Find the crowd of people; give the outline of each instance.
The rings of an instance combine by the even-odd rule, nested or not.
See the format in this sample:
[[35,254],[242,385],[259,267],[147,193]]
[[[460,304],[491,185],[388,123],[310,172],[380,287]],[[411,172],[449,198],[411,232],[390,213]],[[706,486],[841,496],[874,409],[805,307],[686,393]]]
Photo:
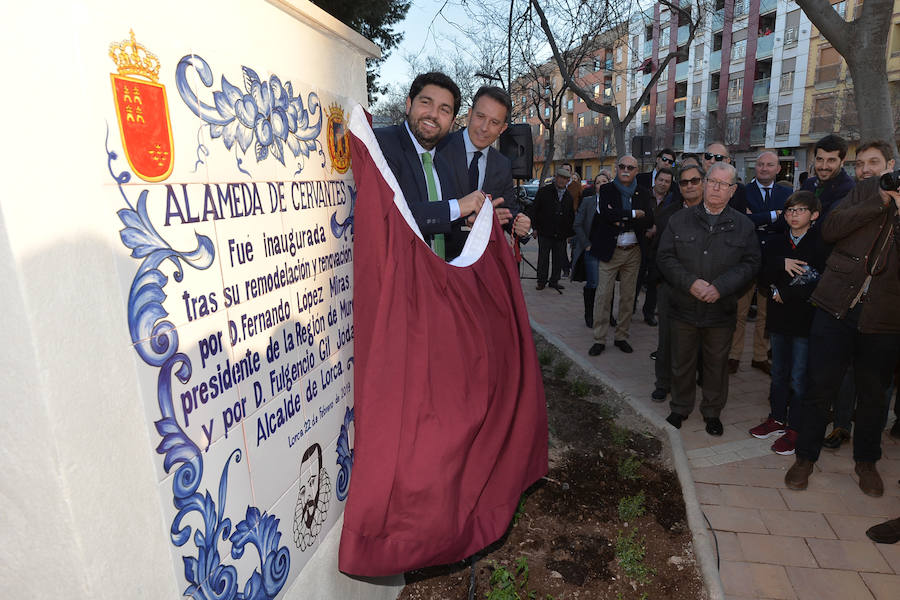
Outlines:
[[[796,457],[784,480],[788,489],[805,490],[822,447],[837,448],[851,439],[860,489],[869,496],[881,496],[885,486],[876,468],[893,398],[895,418],[889,435],[900,439],[900,309],[900,172],[894,172],[894,145],[879,139],[861,143],[856,150],[854,179],[843,169],[849,144],[837,135],[824,136],[816,143],[814,176],[803,180],[799,191],[782,178],[777,154],[762,151],[754,163],[755,177],[745,185],[739,181],[726,145],[711,142],[702,155],[661,150],[652,171],[638,174],[638,160],[628,154],[618,158],[614,173],[602,169],[586,192],[571,164],[560,165],[552,182],[538,190],[529,216],[514,206],[510,161],[491,146],[506,128],[511,107],[509,96],[501,88],[483,87],[474,96],[466,129],[449,134],[461,100],[457,84],[441,73],[418,75],[410,88],[404,123],[374,131],[425,242],[448,262],[463,250],[468,229],[490,196],[499,221],[515,237],[538,240],[537,290],[549,287],[562,294],[562,276],[584,282],[584,323],[594,331],[588,354],[597,357],[605,351],[610,327],[617,350],[632,354],[629,332],[640,294],[644,290],[643,321],[658,330],[652,401],[670,400],[669,424],[678,429],[694,409],[697,385],[701,388],[700,412],[708,435],[722,436],[721,414],[727,407],[730,374],[737,372],[748,326],[754,325],[751,367],[770,379],[768,413],[747,435],[774,439],[772,451]],[[869,529],[868,535],[880,543],[900,541],[900,517]],[[747,318],[755,299],[756,320]]]
[[[753,335],[751,368],[769,379],[769,414],[747,434],[762,439],[773,438],[772,452],[796,457],[784,480],[788,489],[805,490],[822,447],[835,449],[852,439],[855,470],[862,493],[880,497],[885,489],[876,465],[881,456],[881,437],[894,415],[889,435],[900,440],[900,197],[893,145],[883,140],[862,141],[855,153],[855,179],[843,168],[849,145],[840,136],[828,135],[816,142],[814,175],[804,179],[798,190],[783,176],[776,152],[763,151],[755,158],[753,180],[741,184],[725,144],[710,143],[702,155],[659,150],[652,172],[637,173],[637,159],[627,154],[618,159],[614,174],[602,171],[594,180],[592,193],[578,202],[568,190],[577,175],[567,163],[555,172],[554,214],[545,205],[549,192],[537,193],[534,225],[541,248],[554,243],[550,286],[560,289],[559,276],[566,269],[565,239],[572,236],[571,278],[584,283],[584,323],[594,331],[589,356],[603,354],[612,325],[614,347],[630,354],[629,330],[641,290],[644,294],[643,321],[658,328],[652,401],[663,402],[669,397],[670,413],[666,420],[677,429],[694,409],[697,385],[702,389],[699,407],[708,435],[723,435],[721,415],[727,404],[729,375],[738,372],[746,335]],[[870,528],[872,540],[892,543],[900,540],[900,518]],[[548,271],[538,268],[538,289],[543,289]],[[614,289],[618,281],[618,307],[614,312]]]

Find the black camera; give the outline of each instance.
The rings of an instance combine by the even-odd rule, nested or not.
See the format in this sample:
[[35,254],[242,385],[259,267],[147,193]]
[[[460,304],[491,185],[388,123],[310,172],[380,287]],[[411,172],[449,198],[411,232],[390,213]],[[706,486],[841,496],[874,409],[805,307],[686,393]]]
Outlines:
[[881,189],[888,191],[896,191],[900,190],[900,169],[890,172],[881,175],[879,182]]

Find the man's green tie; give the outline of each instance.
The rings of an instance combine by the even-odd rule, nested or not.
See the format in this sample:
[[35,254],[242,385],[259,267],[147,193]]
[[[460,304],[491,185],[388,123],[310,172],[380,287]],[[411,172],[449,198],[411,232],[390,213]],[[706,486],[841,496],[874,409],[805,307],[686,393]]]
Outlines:
[[[439,201],[434,176],[432,157],[429,152],[424,152],[421,156],[425,173],[428,197],[428,202],[435,202]],[[435,253],[443,259],[445,259],[445,240],[443,234],[437,234],[433,236],[433,242],[432,246]]]

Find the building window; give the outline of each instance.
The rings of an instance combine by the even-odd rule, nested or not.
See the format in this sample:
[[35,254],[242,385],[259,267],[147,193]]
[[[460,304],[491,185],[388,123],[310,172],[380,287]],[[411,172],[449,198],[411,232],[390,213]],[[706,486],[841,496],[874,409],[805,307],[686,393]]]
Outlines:
[[820,48],[818,64],[815,76],[815,84],[832,84],[836,83],[840,75],[841,59],[840,54],[832,47]]
[[728,89],[728,94],[727,99],[729,103],[740,102],[743,98],[743,77],[737,77],[729,80]]
[[789,135],[790,131],[790,122],[792,109],[791,105],[780,105],[778,108],[775,132],[775,136]]
[[788,72],[782,73],[781,77],[780,88],[780,93],[785,94],[793,92],[793,87],[794,71],[790,71]]
[[600,85],[599,83],[594,85],[593,90],[593,96],[597,99],[600,95]]
[[826,98],[819,98],[815,100],[809,129],[811,133],[832,133],[835,116],[835,97],[828,97]]
[[735,0],[734,5],[734,19],[744,15],[748,14],[748,0]]
[[695,47],[694,54],[694,70],[700,70],[703,68],[704,56],[704,46],[705,45],[701,44]]
[[659,46],[659,50],[666,50],[670,44],[670,27],[666,27],[661,30]]
[[583,129],[584,125],[584,113],[578,115],[578,127]]
[[726,131],[725,140],[726,144],[739,144],[741,123],[742,118],[739,114],[738,116],[733,116],[728,118],[726,124]]
[[549,118],[551,114],[551,109],[548,105],[544,110],[544,114],[545,118]]
[[617,75],[616,77],[616,81],[615,90],[617,92],[621,91],[622,83],[622,79],[621,75]]
[[846,1],[842,1],[832,5],[833,8],[841,18],[846,19]]
[[618,63],[622,61],[622,48],[623,47],[619,46],[616,49],[616,62]]
[[731,56],[732,61],[744,60],[746,53],[746,46],[747,40],[745,39],[733,43],[732,47]]

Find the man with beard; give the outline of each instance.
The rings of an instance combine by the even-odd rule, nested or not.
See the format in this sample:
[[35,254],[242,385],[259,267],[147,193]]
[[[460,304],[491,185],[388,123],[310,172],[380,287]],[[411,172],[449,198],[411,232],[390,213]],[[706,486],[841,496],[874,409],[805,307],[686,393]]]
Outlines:
[[452,177],[451,168],[442,157],[436,156],[435,146],[448,132],[460,106],[461,98],[457,85],[443,73],[433,72],[417,76],[412,83],[406,102],[406,120],[401,124],[373,130],[391,170],[397,179],[412,214],[425,240],[440,257],[446,258],[444,235],[451,233],[451,223],[478,213],[486,196],[480,189],[458,198]]
[[657,233],[653,240],[652,251],[654,263],[651,269],[651,277],[648,283],[648,290],[651,286],[657,289],[658,299],[659,324],[655,368],[656,381],[654,390],[651,395],[652,401],[663,402],[670,390],[671,380],[671,336],[669,312],[669,301],[670,289],[664,278],[660,276],[658,267],[655,263],[655,258],[658,251],[659,241],[672,215],[682,209],[699,205],[703,198],[703,182],[706,175],[696,163],[690,162],[687,166],[683,166],[678,172],[678,186],[682,200],[663,206],[655,215]]
[[821,449],[827,421],[827,409],[836,401],[847,367],[852,364],[856,395],[855,428],[853,439],[853,456],[859,487],[867,496],[883,496],[883,483],[875,465],[882,455],[881,439],[888,399],[886,394],[900,353],[900,310],[896,307],[900,293],[900,239],[899,191],[891,184],[891,191],[880,188],[881,177],[873,175],[855,186],[851,193],[834,206],[822,225],[822,239],[835,245],[811,299],[816,308],[809,339],[809,391],[800,407],[801,419],[795,462],[784,477],[787,487],[794,490],[805,490]]
[[849,194],[855,185],[854,180],[842,169],[848,146],[847,142],[838,135],[828,135],[818,140],[814,148],[815,163],[814,164],[815,176],[807,179],[800,189],[807,191],[812,191],[821,203],[820,220],[824,220],[839,201]]
[[728,206],[735,185],[736,172],[730,164],[717,160],[706,175],[703,204],[679,212],[672,216],[662,236],[657,256],[657,263],[661,273],[671,287],[670,308],[672,344],[672,388],[671,412],[666,421],[678,429],[693,409],[695,403],[697,354],[702,351],[703,370],[702,401],[700,407],[708,435],[719,436],[724,434],[720,416],[728,397],[727,356],[735,326],[737,297],[756,274],[760,265],[760,252],[753,225],[747,216]]

